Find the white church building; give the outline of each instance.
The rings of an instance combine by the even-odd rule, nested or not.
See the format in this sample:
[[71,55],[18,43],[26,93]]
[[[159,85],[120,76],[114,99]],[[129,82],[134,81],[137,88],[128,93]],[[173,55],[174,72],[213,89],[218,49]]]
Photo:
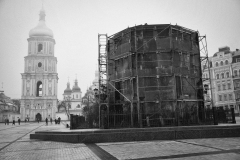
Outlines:
[[58,82],[57,63],[57,59],[54,51],[55,41],[52,30],[47,27],[45,23],[45,12],[42,8],[39,15],[40,16],[38,24],[35,28],[31,29],[29,33],[28,44],[28,52],[24,59],[24,73],[21,74],[22,78],[22,83],[21,104],[20,109],[21,119],[29,118],[30,122],[38,119],[40,120],[44,120],[47,118],[51,118],[55,119],[57,110],[57,98]]

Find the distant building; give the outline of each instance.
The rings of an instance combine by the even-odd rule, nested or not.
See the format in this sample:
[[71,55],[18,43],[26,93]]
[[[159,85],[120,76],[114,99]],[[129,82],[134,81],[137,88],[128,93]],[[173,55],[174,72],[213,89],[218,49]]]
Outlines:
[[9,97],[8,97],[5,95],[3,90],[1,90],[0,93],[0,122],[4,122],[6,120],[4,119],[9,119],[10,122],[12,122],[12,120],[17,120],[19,116],[20,119],[20,115],[18,105],[14,103],[14,101]]
[[[213,55],[213,57],[209,57],[210,76],[209,74],[208,65],[206,62],[206,60],[202,62],[202,72],[203,84],[206,88],[208,86],[209,89],[205,95],[205,106],[208,107],[212,107],[211,104],[211,100],[213,100],[213,105],[218,108],[222,108],[224,109],[229,108],[234,108],[236,114],[239,114],[240,102],[240,54],[239,50],[235,51],[230,51],[230,49],[227,45],[226,47],[221,47],[218,52]],[[212,86],[210,86],[210,83],[209,76],[211,79]],[[213,97],[211,97],[211,92],[212,90]]]
[[[70,114],[74,114],[81,115],[82,103],[82,93],[80,87],[78,85],[78,80],[76,79],[72,88],[71,90],[69,81],[67,84],[67,88],[64,90],[63,97],[63,101],[60,101],[59,104],[58,112],[56,114],[57,119],[59,117],[63,120],[67,120],[68,118],[66,113],[66,109],[67,111],[68,109]],[[60,105],[63,104],[64,101],[64,105]]]

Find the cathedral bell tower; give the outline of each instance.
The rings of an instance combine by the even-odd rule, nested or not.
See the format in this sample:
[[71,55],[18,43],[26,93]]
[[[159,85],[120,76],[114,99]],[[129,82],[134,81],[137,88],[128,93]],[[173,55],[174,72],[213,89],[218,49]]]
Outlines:
[[28,54],[24,58],[24,73],[22,73],[22,85],[21,102],[21,106],[20,111],[22,121],[26,118],[32,120],[43,120],[47,118],[55,119],[55,114],[57,110],[57,90],[58,86],[57,59],[54,52],[55,41],[53,37],[53,31],[47,27],[45,23],[45,11],[42,9],[40,12],[38,25],[34,28],[30,30],[29,34],[28,43]]

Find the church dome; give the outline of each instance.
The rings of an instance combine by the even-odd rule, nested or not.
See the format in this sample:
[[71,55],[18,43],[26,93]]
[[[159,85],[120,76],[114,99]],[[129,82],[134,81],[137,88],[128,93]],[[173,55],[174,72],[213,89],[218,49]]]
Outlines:
[[72,89],[72,92],[81,92],[81,90],[78,86],[78,82],[76,78],[75,83],[75,84]]
[[52,30],[47,27],[45,23],[45,11],[42,9],[40,12],[39,16],[40,16],[38,25],[35,28],[31,29],[29,33],[29,37],[42,36],[47,36],[53,38],[53,34]]
[[70,83],[68,81],[67,86],[67,87],[64,91],[64,95],[71,95],[72,91],[70,88]]

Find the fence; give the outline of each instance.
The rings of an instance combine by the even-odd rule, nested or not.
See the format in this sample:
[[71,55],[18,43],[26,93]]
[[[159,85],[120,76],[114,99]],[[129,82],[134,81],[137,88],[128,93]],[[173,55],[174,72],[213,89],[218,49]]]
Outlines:
[[[165,116],[160,113],[145,114],[141,114],[142,120],[142,127],[161,127],[180,126],[203,125],[211,125],[221,123],[236,123],[235,118],[234,109],[217,109],[206,109],[193,114],[188,113],[175,113],[171,115]],[[109,113],[108,116],[105,112],[101,116],[101,123],[103,126],[103,128],[136,128],[140,126],[139,123],[138,114],[136,113],[131,115],[130,113],[116,112],[114,113]],[[93,128],[98,128],[98,122],[94,122],[86,120],[85,117],[76,115],[71,115],[70,129]]]

